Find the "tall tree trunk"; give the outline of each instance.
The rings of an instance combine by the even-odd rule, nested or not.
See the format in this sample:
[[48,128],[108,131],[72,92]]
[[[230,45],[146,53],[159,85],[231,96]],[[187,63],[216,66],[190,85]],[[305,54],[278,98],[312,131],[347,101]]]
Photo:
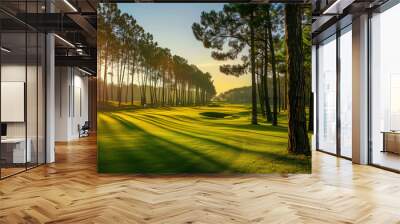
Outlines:
[[289,93],[288,130],[289,134],[288,147],[288,151],[295,153],[309,155],[311,154],[309,141],[306,124],[305,97],[305,77],[303,64],[303,60],[302,33],[302,20],[301,5],[293,4],[287,4],[285,7],[285,24],[286,34],[288,78],[289,77],[288,83]]
[[111,79],[110,94],[111,96],[110,97],[112,102],[114,99],[114,93],[113,95],[114,87],[113,89],[114,83],[113,81],[114,77],[114,59],[111,59]]
[[149,74],[149,69],[145,67],[141,77],[141,88],[140,86],[141,92],[141,105],[144,106],[146,105],[147,101],[147,81]]
[[281,92],[281,86],[280,77],[278,74],[277,79],[278,95],[278,111],[281,112],[281,104],[282,106],[281,98],[282,100],[281,95],[282,95]]
[[156,78],[154,84],[154,104],[157,105],[158,105],[158,97],[157,92],[158,94],[157,88],[158,82],[158,78]]
[[257,111],[256,86],[255,67],[255,39],[254,20],[254,12],[255,11],[251,12],[250,27],[251,41],[250,45],[251,57],[251,69],[252,89],[252,114],[251,123],[253,124],[257,124]]
[[270,8],[268,7],[266,12],[267,14],[267,18],[268,36],[270,49],[271,59],[271,64],[273,76],[273,118],[272,125],[276,127],[278,123],[277,118],[277,102],[278,98],[277,91],[277,78],[276,69],[275,52],[273,40],[272,35],[272,28],[270,12]]
[[101,69],[102,65],[102,56],[103,48],[100,42],[101,41],[98,41],[99,47],[100,45],[97,56],[97,61],[100,62],[100,66],[97,66],[97,85],[98,87],[96,91],[97,91],[97,96],[96,98],[97,102],[100,102],[100,97],[99,99],[100,93],[100,89],[101,83],[100,83],[102,71]]
[[165,104],[165,72],[163,72],[162,75],[162,98],[161,102],[163,108]]
[[260,104],[261,112],[264,116],[265,114],[265,107],[264,103],[265,101],[264,97],[266,97],[262,94],[264,93],[263,88],[263,84],[262,80],[263,82],[262,74],[260,73],[258,74],[257,75],[257,84],[259,100]]
[[104,96],[103,100],[104,102],[108,101],[108,75],[107,73],[103,74],[105,75],[104,77],[104,81],[103,85],[104,83],[103,90],[103,98]]
[[150,102],[151,106],[154,106],[154,101],[153,97],[154,95],[153,90],[153,86],[152,79],[150,79],[149,88],[150,98]]
[[264,38],[265,36],[264,45],[264,63],[263,74],[264,80],[263,80],[265,100],[266,114],[267,122],[272,122],[273,118],[271,111],[269,98],[268,85],[268,48],[267,33],[267,29],[265,29]]
[[124,79],[125,75],[126,61],[128,59],[124,58],[124,55],[122,56],[123,60],[122,59],[123,65],[121,66],[121,70],[119,82],[119,86],[118,90],[119,88],[118,99],[118,105],[120,108],[122,101],[122,92]]
[[284,80],[284,100],[285,98],[284,102],[285,100],[284,106],[284,110],[287,110],[288,108],[288,82],[287,71],[285,71]]
[[134,105],[134,80],[135,66],[134,61],[132,65],[131,78],[131,105]]
[[310,101],[309,112],[309,116],[308,131],[313,131],[314,129],[314,98],[312,92],[310,94]]
[[105,102],[105,97],[104,93],[107,88],[106,85],[107,74],[108,64],[108,60],[109,50],[108,43],[106,43],[105,53],[104,58],[104,73],[103,77],[104,79],[102,87],[103,87],[102,96],[102,102]]
[[129,67],[130,67],[128,63],[128,73],[126,77],[127,81],[126,79],[125,91],[125,95],[124,93],[125,97],[125,102],[127,105],[128,100],[128,96],[129,82],[130,71]]
[[177,83],[176,86],[175,101],[176,106],[178,106],[180,103],[180,94],[179,83]]

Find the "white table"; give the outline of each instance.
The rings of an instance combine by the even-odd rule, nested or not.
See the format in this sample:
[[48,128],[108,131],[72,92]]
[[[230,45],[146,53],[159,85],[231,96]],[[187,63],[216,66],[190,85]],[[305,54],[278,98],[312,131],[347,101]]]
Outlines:
[[[1,144],[4,145],[13,145],[13,163],[22,163],[31,162],[31,147],[32,143],[30,138],[24,139],[26,138],[4,138],[6,139],[1,139]],[[25,146],[26,142],[28,143],[25,152]]]

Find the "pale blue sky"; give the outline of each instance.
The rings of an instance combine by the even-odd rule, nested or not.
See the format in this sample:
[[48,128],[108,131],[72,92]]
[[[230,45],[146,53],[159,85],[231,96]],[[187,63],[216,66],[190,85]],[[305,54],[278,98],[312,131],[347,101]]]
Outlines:
[[233,62],[222,62],[212,59],[210,55],[211,50],[203,47],[201,42],[196,40],[191,29],[192,23],[200,21],[201,11],[222,10],[223,4],[217,3],[119,3],[118,5],[122,12],[125,12],[133,16],[142,27],[148,32],[152,34],[160,46],[170,48],[171,52],[187,59],[189,63],[197,65],[202,71],[210,73],[213,77],[217,92],[220,93],[233,88],[251,85],[249,74],[239,78],[225,75],[219,72],[219,65]]

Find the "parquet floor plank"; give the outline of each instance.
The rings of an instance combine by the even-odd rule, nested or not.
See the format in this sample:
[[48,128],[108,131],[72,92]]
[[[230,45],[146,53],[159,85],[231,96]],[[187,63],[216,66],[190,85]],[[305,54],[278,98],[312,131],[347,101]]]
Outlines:
[[96,166],[96,142],[94,136],[66,144],[56,144],[56,163],[42,166],[10,178],[0,181],[0,223],[119,223],[143,223],[147,224],[160,223],[166,224],[185,223],[313,223],[400,223],[400,175],[372,167],[355,165],[348,161],[318,152],[313,153],[313,175],[282,175],[194,176],[189,175],[175,176],[149,176],[98,174]]

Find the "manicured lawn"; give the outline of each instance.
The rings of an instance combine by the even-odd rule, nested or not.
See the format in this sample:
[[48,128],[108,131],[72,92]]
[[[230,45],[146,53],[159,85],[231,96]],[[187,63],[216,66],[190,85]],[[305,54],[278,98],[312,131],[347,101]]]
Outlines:
[[98,128],[98,171],[104,173],[134,173],[151,174],[204,173],[306,173],[311,171],[310,157],[289,154],[286,150],[287,144],[287,125],[284,121],[285,115],[280,116],[280,126],[276,127],[263,123],[259,125],[250,125],[250,108],[245,105],[232,105],[225,104],[218,106],[160,108],[156,109],[141,109],[99,113]]

